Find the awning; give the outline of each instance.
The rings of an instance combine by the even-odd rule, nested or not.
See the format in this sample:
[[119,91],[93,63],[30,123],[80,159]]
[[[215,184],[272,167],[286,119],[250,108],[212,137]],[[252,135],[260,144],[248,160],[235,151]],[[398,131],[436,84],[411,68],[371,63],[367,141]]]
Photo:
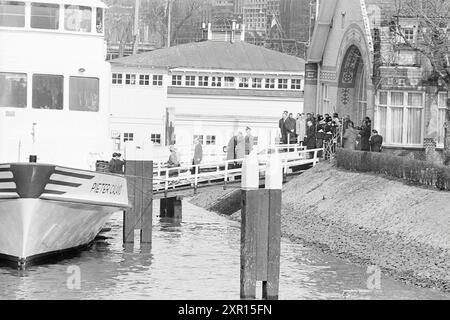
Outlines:
[[308,52],[308,63],[318,63],[322,61],[324,51],[328,37],[333,18],[337,4],[337,0],[322,0],[320,4],[319,13],[317,21],[315,26],[311,44],[310,48]]

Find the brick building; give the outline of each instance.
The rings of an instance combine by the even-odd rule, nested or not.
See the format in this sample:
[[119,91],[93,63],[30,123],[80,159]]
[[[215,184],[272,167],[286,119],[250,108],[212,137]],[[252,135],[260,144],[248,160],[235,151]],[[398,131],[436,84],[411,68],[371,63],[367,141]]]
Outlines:
[[392,31],[394,20],[412,41],[418,41],[418,20],[395,6],[401,3],[385,0],[322,0],[317,22],[308,55],[305,78],[305,110],[321,114],[337,112],[342,116],[347,115],[358,125],[365,116],[372,118],[372,127],[378,130],[384,138],[384,151],[419,158],[425,158],[425,147],[436,143],[438,150],[443,148],[444,131],[443,127],[446,107],[447,91],[429,82],[430,68],[426,59],[417,52],[407,47]]

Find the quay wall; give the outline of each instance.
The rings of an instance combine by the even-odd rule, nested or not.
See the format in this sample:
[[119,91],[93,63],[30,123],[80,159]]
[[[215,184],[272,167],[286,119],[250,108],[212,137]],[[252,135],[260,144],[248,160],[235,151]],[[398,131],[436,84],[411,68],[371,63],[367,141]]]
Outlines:
[[[317,248],[349,261],[365,265],[378,265],[384,275],[389,275],[397,279],[423,287],[434,287],[450,293],[450,193],[419,186],[409,185],[397,179],[390,179],[374,174],[365,174],[341,170],[328,163],[322,163],[283,185],[282,223],[282,234],[293,241]],[[202,193],[190,199],[191,203],[219,213],[229,215],[231,219],[240,220],[240,189],[224,190],[220,187],[211,192]]]

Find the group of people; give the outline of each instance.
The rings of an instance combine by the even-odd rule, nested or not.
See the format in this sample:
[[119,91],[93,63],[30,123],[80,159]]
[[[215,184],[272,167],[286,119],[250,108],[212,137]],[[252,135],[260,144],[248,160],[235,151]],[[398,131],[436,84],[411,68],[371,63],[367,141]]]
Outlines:
[[[200,142],[199,138],[195,138],[194,141],[194,152],[192,162],[193,165],[197,165],[200,164],[203,158],[203,150],[202,145]],[[178,154],[174,146],[172,144],[169,148],[170,153],[169,158],[167,162],[167,165],[169,168],[176,167],[180,166],[180,162]],[[190,170],[193,172],[195,170],[194,168]]]
[[245,155],[249,155],[253,149],[254,143],[254,138],[251,133],[251,128],[246,126],[246,136],[243,135],[242,131],[240,131],[229,140],[226,150],[227,154],[227,160],[239,159],[243,159]]
[[291,144],[296,143],[304,145],[308,149],[323,148],[323,141],[330,140],[338,133],[338,129],[340,122],[337,112],[332,117],[328,114],[315,116],[313,113],[298,113],[295,119],[293,118],[293,114],[287,111],[283,111],[282,117],[279,121],[279,125],[281,136],[281,143],[286,144]]
[[313,113],[300,113],[294,118],[292,113],[284,111],[279,122],[279,126],[282,144],[294,144],[296,143],[304,145],[308,149],[324,148],[325,143],[330,143],[335,148],[337,144],[347,149],[367,151],[381,152],[382,148],[383,139],[377,130],[372,130],[370,117],[365,117],[360,126],[356,127],[348,115],[340,119],[338,113],[320,115],[316,115]]
[[379,134],[377,130],[372,129],[370,117],[365,117],[362,122],[360,126],[356,127],[352,121],[351,121],[349,116],[345,116],[343,123],[343,144],[344,148],[352,150],[356,150],[376,152],[381,152],[382,150],[383,137]]
[[119,174],[124,174],[124,170],[125,162],[121,157],[122,156],[121,153],[117,153],[115,151],[112,155],[112,159],[109,162],[109,172]]

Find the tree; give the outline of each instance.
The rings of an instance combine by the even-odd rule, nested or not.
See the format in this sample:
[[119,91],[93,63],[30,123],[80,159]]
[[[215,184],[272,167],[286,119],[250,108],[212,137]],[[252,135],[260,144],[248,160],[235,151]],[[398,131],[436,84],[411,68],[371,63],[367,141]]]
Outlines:
[[109,1],[106,3],[110,6],[105,17],[105,35],[108,42],[113,43],[117,43],[119,47],[119,57],[123,57],[126,44],[132,42],[133,27],[134,15],[133,13],[134,7],[133,8],[134,0],[122,1]]
[[171,27],[170,38],[171,45],[176,44],[181,30],[186,29],[193,25],[188,25],[189,20],[196,19],[196,23],[200,24],[202,22],[200,15],[202,11],[207,9],[207,7],[211,0],[149,0],[143,1],[141,0],[141,24],[148,28],[150,33],[154,34],[158,38],[154,40],[160,48],[167,45],[168,32],[169,14],[171,15]]
[[[428,80],[436,86],[445,88],[448,94],[450,91],[450,59],[449,55],[450,47],[450,1],[446,0],[397,0],[397,13],[392,28],[396,35],[400,38],[403,45],[419,53],[429,65],[431,72]],[[447,99],[447,107],[445,125],[444,151],[446,164],[450,164],[450,99]],[[411,31],[402,27],[401,18],[411,18],[415,19],[416,31],[417,37],[411,37]]]

